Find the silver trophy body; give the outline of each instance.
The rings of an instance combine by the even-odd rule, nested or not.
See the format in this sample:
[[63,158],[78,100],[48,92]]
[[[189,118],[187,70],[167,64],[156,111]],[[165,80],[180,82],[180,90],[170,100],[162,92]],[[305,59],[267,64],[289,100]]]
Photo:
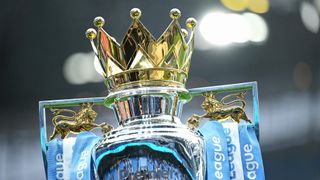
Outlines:
[[[89,131],[95,128],[102,128],[102,137],[93,150],[92,155],[94,162],[91,168],[96,174],[96,179],[194,179],[201,180],[206,178],[206,161],[205,144],[202,136],[197,130],[201,119],[206,118],[210,120],[220,120],[224,121],[230,119],[237,122],[245,115],[244,93],[251,90],[253,109],[253,124],[258,135],[259,127],[259,113],[257,87],[256,82],[198,88],[186,90],[185,85],[189,70],[190,62],[193,49],[194,30],[196,23],[194,18],[187,19],[186,25],[189,30],[181,29],[178,20],[182,13],[177,9],[171,9],[170,14],[172,21],[161,37],[156,40],[139,20],[141,12],[138,8],[131,9],[130,15],[133,21],[121,45],[103,29],[104,20],[100,17],[95,18],[94,23],[98,29],[98,33],[93,29],[88,29],[86,35],[90,41],[94,51],[100,62],[105,78],[105,82],[110,92],[107,97],[95,98],[86,98],[63,100],[43,101],[39,102],[41,144],[44,160],[45,170],[48,166],[47,161],[48,141],[54,139],[60,135],[61,139],[66,138],[70,134],[75,134],[85,131]],[[181,123],[182,106],[196,96],[204,96],[205,100],[201,106],[206,111],[204,115],[194,115],[188,119],[188,126]],[[98,114],[93,110],[97,106],[112,108],[118,122],[118,127],[114,129],[107,123],[109,117],[102,117],[104,122],[99,124],[94,121]],[[53,112],[52,122],[60,117],[60,126],[55,126],[50,139],[47,138],[46,118],[48,114],[48,108]],[[225,106],[224,98],[234,97],[236,102],[242,102],[242,106]],[[234,93],[219,100],[215,98],[217,93]],[[73,116],[60,116],[62,112],[71,112]],[[60,108],[81,107],[77,110],[63,109]],[[97,46],[93,41],[97,38]],[[242,112],[242,116],[234,113]]]
[[205,162],[204,143],[202,137],[197,133],[188,128],[180,122],[183,104],[183,100],[179,99],[178,94],[175,89],[173,89],[154,87],[156,88],[148,88],[138,89],[131,92],[118,94],[117,102],[112,106],[119,122],[119,127],[106,134],[104,138],[97,144],[96,151],[96,162],[98,174],[105,179],[137,179],[141,178],[148,179],[204,179],[205,173]]

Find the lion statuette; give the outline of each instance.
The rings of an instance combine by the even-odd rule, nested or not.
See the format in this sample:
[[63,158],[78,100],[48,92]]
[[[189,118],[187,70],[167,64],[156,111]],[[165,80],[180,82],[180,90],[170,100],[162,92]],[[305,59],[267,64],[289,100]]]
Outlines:
[[[200,119],[205,118],[210,119],[208,120],[225,121],[229,119],[230,119],[235,122],[239,123],[241,119],[246,121],[250,123],[252,123],[250,119],[247,116],[244,110],[245,106],[246,105],[244,100],[245,92],[236,93],[234,94],[230,94],[224,97],[219,101],[216,98],[215,93],[209,93],[207,92],[203,94],[205,98],[201,105],[206,114],[200,115],[193,114],[188,120],[188,124],[189,128],[194,129],[198,127],[200,123]],[[231,101],[227,102],[224,102],[228,99],[231,98],[234,97],[235,99]]]
[[[61,138],[62,139],[63,139],[69,135],[70,133],[75,134],[79,133],[83,131],[89,131],[93,129],[98,127],[102,128],[103,132],[109,132],[112,128],[113,127],[106,123],[97,124],[94,122],[97,116],[97,114],[93,109],[93,104],[91,103],[82,103],[79,112],[75,112],[75,111],[67,109],[50,109],[53,113],[55,115],[52,119],[52,122],[54,126],[53,134],[50,136],[50,140],[54,139],[56,136],[60,134]],[[70,113],[71,115],[69,116],[65,115],[61,115],[61,113]]]

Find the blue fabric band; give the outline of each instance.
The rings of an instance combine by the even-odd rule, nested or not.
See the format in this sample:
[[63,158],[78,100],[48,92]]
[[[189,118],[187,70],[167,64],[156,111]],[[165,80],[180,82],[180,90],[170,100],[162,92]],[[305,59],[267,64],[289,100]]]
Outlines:
[[92,151],[94,148],[94,146],[101,138],[90,132],[83,132],[79,133],[75,141],[75,143],[69,138],[62,140],[54,139],[48,143],[48,152],[47,156],[48,166],[48,180],[85,180],[96,179],[96,176],[94,172],[92,157]]
[[63,161],[63,144],[61,140],[54,139],[48,143],[48,146],[47,159],[48,165],[47,169],[48,175],[48,180],[63,180],[64,178],[64,173],[63,175],[64,170]]
[[79,134],[78,134],[75,145],[73,147],[73,152],[71,170],[71,180],[86,180],[94,178],[95,176],[96,175],[92,174],[91,168],[92,162],[92,151],[94,147],[94,145],[99,141],[97,140],[101,139],[91,132],[83,132]]
[[219,179],[224,180],[228,180],[230,179],[229,172],[229,166],[228,157],[227,144],[226,137],[224,133],[224,130],[221,124],[221,123],[213,121],[208,121],[206,124],[201,127],[199,131],[204,137],[205,142],[206,146],[206,179],[211,180]]
[[221,123],[214,121],[209,121],[199,129],[200,133],[204,136],[206,147],[206,179],[209,180],[220,179],[253,180],[251,179],[260,180],[264,180],[265,178],[262,157],[260,148],[253,125],[245,123],[237,124],[239,123]]
[[262,157],[260,149],[259,143],[255,134],[254,128],[253,125],[247,124],[240,124],[239,127],[240,144],[241,148],[241,155],[243,166],[244,178],[245,180],[249,180],[256,179],[263,180],[265,179],[263,163]]

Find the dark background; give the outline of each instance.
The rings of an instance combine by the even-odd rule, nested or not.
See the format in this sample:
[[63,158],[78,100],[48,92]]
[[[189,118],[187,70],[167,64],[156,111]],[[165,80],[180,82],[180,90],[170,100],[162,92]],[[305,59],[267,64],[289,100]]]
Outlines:
[[[208,12],[216,8],[228,11],[218,0],[207,1],[177,0],[104,1],[100,0],[83,1],[71,0],[34,0],[30,1],[16,0],[2,0],[0,8],[0,116],[0,179],[45,179],[39,141],[38,100],[101,96],[107,96],[107,90],[102,82],[81,84],[76,85],[68,82],[64,76],[63,71],[65,60],[73,54],[81,52],[86,53],[92,50],[84,35],[86,29],[93,26],[92,21],[95,16],[102,15],[106,20],[105,29],[120,41],[127,29],[131,20],[129,14],[130,8],[139,7],[143,13],[141,20],[156,37],[160,36],[170,21],[168,14],[171,8],[177,7],[182,11],[183,15],[180,22],[184,26],[183,22],[187,17],[192,16],[199,20]],[[281,179],[301,179],[320,180],[320,169],[319,165],[320,157],[320,118],[319,114],[320,106],[320,73],[320,44],[319,33],[308,31],[301,19],[300,13],[301,5],[304,1],[292,0],[271,0],[269,12],[261,15],[265,20],[268,26],[269,34],[265,42],[258,44],[253,43],[237,44],[224,47],[213,46],[201,51],[202,42],[198,42],[192,60],[187,88],[253,81],[258,81],[259,85],[261,116],[261,143],[264,159],[266,178],[274,180]],[[312,4],[317,1],[307,1]]]

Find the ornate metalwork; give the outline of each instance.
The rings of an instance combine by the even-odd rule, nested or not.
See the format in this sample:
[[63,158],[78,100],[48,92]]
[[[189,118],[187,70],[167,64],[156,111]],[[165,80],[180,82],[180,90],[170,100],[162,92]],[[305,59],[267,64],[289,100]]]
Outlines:
[[181,116],[182,110],[183,102],[178,100],[178,95],[173,93],[174,94],[165,94],[159,95],[151,94],[137,95],[129,97],[124,97],[119,100],[117,100],[112,108],[114,109],[119,124],[123,125],[127,122],[133,121],[139,119],[146,119],[146,117],[156,119],[168,119],[172,121],[176,121]]
[[[97,113],[92,109],[93,105],[94,104],[88,103],[83,103],[78,113],[72,110],[68,109],[50,109],[55,116],[52,118],[52,122],[54,126],[54,129],[52,135],[50,136],[50,140],[54,139],[57,135],[61,134],[61,139],[63,139],[69,135],[69,133],[77,134],[78,133],[84,131],[89,131],[95,128],[100,127],[104,133],[109,132],[113,127],[110,125],[106,123],[97,124],[95,123],[94,122],[97,116]],[[60,114],[62,113],[70,113],[71,115],[72,116],[62,115]]]
[[[196,25],[196,20],[192,18],[187,19],[186,26],[191,32],[189,36],[187,30],[181,28],[178,20],[182,13],[177,9],[171,9],[170,14],[172,21],[163,34],[157,40],[139,20],[141,12],[138,8],[134,8],[130,11],[130,15],[133,21],[120,45],[119,43],[103,29],[104,20],[101,16],[94,19],[94,24],[98,29],[98,33],[93,28],[87,29],[86,36],[90,41],[94,51],[99,60],[104,71],[104,75],[106,79],[106,83],[111,91],[117,91],[138,86],[161,86],[184,87],[188,74],[192,52],[194,47],[193,39],[194,39],[193,31]],[[97,38],[96,46],[93,40]]]
[[[229,119],[233,120],[235,122],[239,123],[241,119],[246,121],[250,123],[252,123],[250,119],[247,116],[244,109],[246,104],[244,99],[246,92],[242,92],[231,94],[224,96],[219,102],[216,98],[216,93],[210,92],[206,92],[202,94],[205,98],[201,105],[201,106],[205,112],[205,114],[201,115],[193,114],[188,120],[188,127],[192,129],[194,129],[198,127],[201,119],[206,118],[210,120],[215,120],[220,122],[225,121]],[[226,101],[231,98],[236,98],[228,102],[226,102]]]

